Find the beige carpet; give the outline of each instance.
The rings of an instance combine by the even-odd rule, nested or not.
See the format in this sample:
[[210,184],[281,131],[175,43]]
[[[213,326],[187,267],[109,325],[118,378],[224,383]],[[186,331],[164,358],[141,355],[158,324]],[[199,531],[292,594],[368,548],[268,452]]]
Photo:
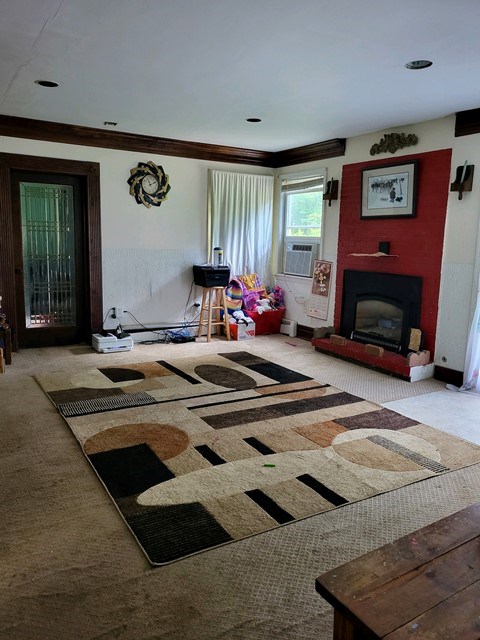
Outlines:
[[480,447],[471,444],[250,352],[238,350],[202,356],[151,361],[90,369],[75,373],[59,372],[36,376],[39,383],[59,409],[135,537],[152,564],[160,565],[369,497],[480,461]]
[[[14,363],[0,379],[1,417],[0,442],[0,465],[3,489],[0,501],[0,637],[4,640],[228,640],[332,640],[332,609],[315,593],[315,578],[321,573],[478,501],[480,478],[480,464],[450,472],[304,520],[158,568],[151,568],[83,455],[79,455],[79,445],[61,417],[32,377],[36,373],[62,369],[72,373],[100,366],[213,353],[246,346],[216,341],[206,344],[136,346],[132,353],[100,355],[85,347],[36,349],[14,353]],[[432,380],[411,384],[318,354],[305,341],[279,336],[256,337],[248,349],[380,403],[438,390],[444,385]]]

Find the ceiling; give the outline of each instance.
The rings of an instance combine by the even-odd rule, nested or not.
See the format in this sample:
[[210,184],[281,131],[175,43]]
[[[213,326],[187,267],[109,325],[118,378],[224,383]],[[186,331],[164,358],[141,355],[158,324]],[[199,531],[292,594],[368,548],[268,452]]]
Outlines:
[[[442,117],[459,111],[480,107],[480,1],[471,0],[186,0],[0,0],[0,114],[113,130],[104,121],[118,122],[117,131],[267,151],[278,151]],[[426,70],[406,70],[405,62],[428,58],[434,64]],[[34,83],[39,79],[59,82],[58,88],[44,88]],[[246,123],[248,117],[262,118],[261,123]]]

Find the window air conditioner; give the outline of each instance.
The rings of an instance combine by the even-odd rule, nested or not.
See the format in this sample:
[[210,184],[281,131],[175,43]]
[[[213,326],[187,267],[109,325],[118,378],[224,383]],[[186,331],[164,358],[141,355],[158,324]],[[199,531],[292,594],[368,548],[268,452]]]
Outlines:
[[312,243],[314,244],[306,244],[289,241],[286,242],[285,261],[284,273],[288,275],[295,275],[312,277],[313,262],[316,257],[318,244]]

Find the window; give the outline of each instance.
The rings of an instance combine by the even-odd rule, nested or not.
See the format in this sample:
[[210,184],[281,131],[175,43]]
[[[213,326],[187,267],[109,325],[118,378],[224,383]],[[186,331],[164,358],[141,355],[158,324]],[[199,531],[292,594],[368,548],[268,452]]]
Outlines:
[[313,262],[316,258],[320,258],[320,250],[323,232],[323,187],[325,179],[324,172],[311,176],[302,175],[282,176],[281,181],[281,205],[284,223],[283,228],[283,273],[308,277],[312,275]]
[[314,239],[318,241],[322,238],[323,206],[323,193],[324,175],[318,175],[309,177],[282,178],[282,201],[285,224],[285,237],[299,239]]

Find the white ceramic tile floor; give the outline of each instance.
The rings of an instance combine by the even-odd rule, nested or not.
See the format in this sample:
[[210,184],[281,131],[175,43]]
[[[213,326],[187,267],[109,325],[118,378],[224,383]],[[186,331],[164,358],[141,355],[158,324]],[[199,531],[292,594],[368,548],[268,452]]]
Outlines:
[[414,397],[391,401],[382,405],[386,407],[411,418],[469,441],[480,444],[480,395],[464,392],[460,392],[447,389],[425,394]]

